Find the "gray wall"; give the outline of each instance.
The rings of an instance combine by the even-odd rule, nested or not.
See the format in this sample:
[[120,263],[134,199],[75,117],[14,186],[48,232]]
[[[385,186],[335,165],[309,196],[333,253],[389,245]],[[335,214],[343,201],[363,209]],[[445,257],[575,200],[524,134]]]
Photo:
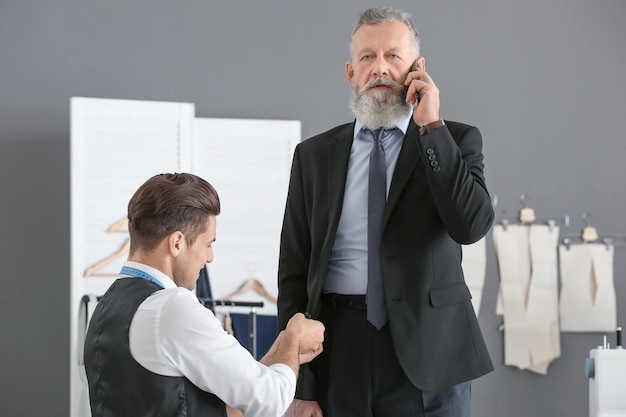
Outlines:
[[[83,96],[193,102],[200,117],[301,119],[304,138],[352,118],[347,109],[348,87],[343,75],[349,33],[357,13],[372,1],[211,1],[119,0],[95,1],[75,0],[33,1],[1,0],[0,5],[0,261],[3,289],[0,293],[0,414],[16,416],[69,416],[69,394],[69,98]],[[626,116],[624,69],[626,65],[626,3],[622,0],[583,1],[579,0],[458,0],[413,2],[396,0],[389,4],[411,12],[422,33],[427,68],[441,89],[443,117],[479,125],[484,137],[488,186],[499,198],[498,213],[515,214],[520,207],[519,195],[527,192],[538,215],[569,213],[573,221],[567,232],[577,233],[583,225],[580,215],[589,210],[600,233],[625,233],[624,189],[626,142],[621,124]],[[474,415],[482,417],[584,417],[587,409],[587,385],[582,366],[590,348],[600,343],[602,334],[562,334],[562,357],[554,362],[545,377],[503,366],[502,334],[496,329],[502,320],[494,315],[498,276],[491,241],[486,286],[480,320],[497,369],[474,384]],[[626,325],[625,247],[617,247],[615,266],[619,324]]]

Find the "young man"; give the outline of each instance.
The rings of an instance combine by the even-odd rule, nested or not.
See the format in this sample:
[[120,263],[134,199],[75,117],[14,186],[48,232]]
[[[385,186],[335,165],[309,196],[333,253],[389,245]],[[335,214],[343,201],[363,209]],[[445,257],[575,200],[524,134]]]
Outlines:
[[216,217],[221,210],[217,193],[209,183],[193,174],[157,174],[139,188],[129,202],[128,213],[130,240],[130,254],[120,273],[121,278],[115,281],[99,302],[90,322],[85,344],[85,365],[88,379],[92,416],[225,416],[225,403],[240,410],[248,417],[281,416],[293,399],[299,366],[311,360],[321,352],[324,328],[320,322],[306,319],[303,314],[294,314],[265,357],[259,363],[231,336],[222,329],[220,321],[209,310],[199,303],[193,292],[200,269],[213,260],[212,246],[216,238]]
[[489,231],[494,215],[483,174],[482,136],[476,127],[441,119],[439,111],[439,90],[428,73],[419,49],[419,36],[407,13],[389,8],[371,8],[361,14],[351,37],[351,60],[345,64],[345,74],[354,91],[351,106],[357,121],[337,127],[300,143],[295,151],[282,233],[279,266],[279,328],[285,328],[291,315],[298,311],[308,311],[326,325],[325,353],[301,370],[297,396],[287,416],[366,417],[465,417],[470,415],[470,381],[493,370],[461,270],[461,245],[477,241]]

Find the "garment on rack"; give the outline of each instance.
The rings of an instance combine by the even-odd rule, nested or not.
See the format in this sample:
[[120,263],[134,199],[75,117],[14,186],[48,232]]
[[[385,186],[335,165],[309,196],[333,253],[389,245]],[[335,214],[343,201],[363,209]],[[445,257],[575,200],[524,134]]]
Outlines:
[[196,294],[198,298],[208,299],[212,299],[212,294],[209,277],[208,271],[206,267],[201,269],[200,273],[199,278],[196,283]]
[[479,313],[481,304],[486,272],[486,240],[483,238],[473,244],[469,245],[462,245],[462,251],[463,255],[462,262],[462,267],[466,283],[470,291],[472,298],[472,305],[477,316]]
[[614,246],[610,245],[586,243],[588,244],[563,245],[559,246],[560,266],[562,284],[560,298],[560,318],[561,330],[567,332],[587,332],[616,331],[616,298],[613,272]]
[[[277,317],[269,315],[260,315],[255,315],[256,325],[256,334],[255,338],[256,344],[257,359],[262,358],[268,351],[276,337],[277,333]],[[249,314],[235,313],[231,313],[230,317],[232,321],[232,328],[235,338],[239,341],[242,346],[251,351],[250,342],[251,327]]]
[[[205,265],[205,268],[202,268],[200,272],[199,277],[196,283],[196,289],[195,287],[196,296],[200,299],[212,299],[212,293],[208,271],[208,269]],[[207,307],[214,312],[214,307],[211,303]]]
[[549,363],[560,356],[560,341],[558,313],[557,248],[559,231],[558,227],[538,225],[510,225],[506,227],[499,225],[494,227],[493,234],[500,274],[499,312],[504,313],[505,364],[546,375]]

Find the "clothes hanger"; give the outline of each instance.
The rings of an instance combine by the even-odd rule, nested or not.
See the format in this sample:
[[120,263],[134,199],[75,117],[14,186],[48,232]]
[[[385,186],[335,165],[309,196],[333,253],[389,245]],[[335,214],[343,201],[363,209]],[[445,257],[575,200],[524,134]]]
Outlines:
[[248,264],[248,274],[250,278],[244,281],[236,291],[227,296],[226,296],[225,300],[231,300],[238,297],[243,294],[249,291],[253,291],[262,296],[266,299],[275,304],[277,303],[277,298],[273,295],[268,292],[263,285],[257,278],[253,278],[256,272],[256,265],[253,261]]
[[[531,197],[526,193],[521,193],[520,199],[522,206],[516,219],[512,219],[504,217],[500,217],[497,221],[501,224],[504,230],[506,231],[508,225],[514,221],[521,225],[529,225],[541,222],[549,226],[551,230],[557,226],[557,218],[559,220],[561,225],[568,226],[569,224],[569,215],[563,214],[561,219],[558,218],[562,216],[541,217],[537,217],[533,208],[529,206],[528,201]],[[497,196],[494,196],[492,200],[493,206],[496,207],[498,203]]]
[[[118,274],[106,273],[101,273],[97,272],[112,262],[128,253],[130,248],[130,237],[124,243],[119,250],[87,268],[83,274],[84,277],[93,276],[114,276]],[[107,233],[124,233],[128,234],[128,218],[124,217],[113,224],[107,229]]]
[[225,297],[226,300],[231,300],[240,296],[245,293],[250,291],[254,291],[273,303],[277,303],[277,298],[268,292],[263,285],[258,279],[254,278],[249,278],[242,283],[238,289],[234,292]]
[[572,244],[579,244],[602,243],[606,246],[607,250],[612,246],[624,246],[626,243],[626,234],[604,234],[600,236],[596,228],[591,225],[591,220],[592,216],[590,212],[585,212],[582,216],[584,226],[579,234],[565,233],[561,235],[562,243],[568,250]]

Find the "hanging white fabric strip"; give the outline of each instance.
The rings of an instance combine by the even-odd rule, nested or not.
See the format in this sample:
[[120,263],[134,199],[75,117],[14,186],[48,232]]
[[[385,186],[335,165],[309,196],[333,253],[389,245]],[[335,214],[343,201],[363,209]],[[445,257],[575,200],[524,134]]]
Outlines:
[[562,286],[560,297],[560,310],[561,330],[567,332],[589,332],[616,331],[616,297],[614,283],[613,263],[614,259],[614,246],[601,244],[577,244],[568,246],[560,245],[559,250]]
[[560,357],[560,336],[558,310],[558,276],[557,251],[559,232],[559,228],[533,224],[530,228],[530,246],[532,266],[532,272],[529,289],[527,309],[529,336],[530,343],[529,348],[532,365],[528,368],[535,373],[546,374],[551,361]]
[[497,313],[504,315],[505,364],[541,374],[546,374],[549,363],[560,356],[558,309],[557,253],[559,228],[540,225],[510,225],[505,228],[499,225],[494,227],[493,235],[500,273],[500,287]]
[[477,317],[480,311],[486,271],[486,239],[483,238],[473,244],[462,246],[463,256],[462,263],[462,267],[466,283],[472,296],[472,304]]

